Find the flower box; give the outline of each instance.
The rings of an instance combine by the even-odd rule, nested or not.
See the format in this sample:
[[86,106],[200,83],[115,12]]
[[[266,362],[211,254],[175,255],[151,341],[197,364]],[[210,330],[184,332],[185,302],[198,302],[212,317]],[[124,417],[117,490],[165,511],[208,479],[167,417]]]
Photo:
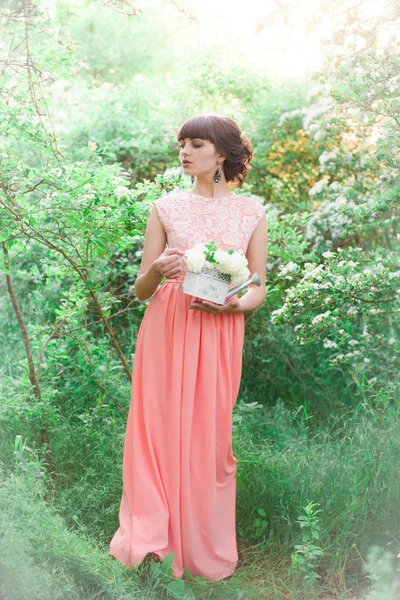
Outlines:
[[231,279],[230,275],[223,273],[214,268],[208,268],[205,264],[199,273],[187,271],[183,282],[183,286],[182,290],[184,293],[222,305],[225,301]]
[[185,252],[187,271],[182,288],[183,293],[189,294],[221,305],[225,303],[230,283],[234,285],[244,283],[250,274],[247,265],[247,260],[242,251],[229,250],[225,251],[218,248],[215,242],[212,241],[207,244],[197,244],[192,248]]

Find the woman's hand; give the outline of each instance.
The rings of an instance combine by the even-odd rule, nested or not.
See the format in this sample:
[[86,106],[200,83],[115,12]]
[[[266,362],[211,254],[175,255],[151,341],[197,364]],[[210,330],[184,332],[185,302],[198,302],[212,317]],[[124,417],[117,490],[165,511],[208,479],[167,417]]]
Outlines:
[[153,268],[163,276],[170,279],[178,277],[182,270],[182,258],[185,252],[177,248],[167,248],[153,263]]
[[234,296],[224,303],[226,304],[220,305],[209,301],[198,299],[194,301],[188,308],[194,310],[199,310],[205,312],[209,312],[213,314],[230,314],[243,312],[241,308],[240,301],[237,297]]

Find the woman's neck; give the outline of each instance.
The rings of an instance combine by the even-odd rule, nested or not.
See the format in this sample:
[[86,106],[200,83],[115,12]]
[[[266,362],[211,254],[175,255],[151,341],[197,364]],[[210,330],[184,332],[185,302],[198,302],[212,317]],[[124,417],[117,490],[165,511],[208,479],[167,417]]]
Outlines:
[[195,187],[191,191],[195,194],[206,197],[213,198],[223,198],[230,195],[231,191],[228,186],[225,180],[223,182],[222,178],[221,181],[217,183],[211,182],[205,182],[197,181]]

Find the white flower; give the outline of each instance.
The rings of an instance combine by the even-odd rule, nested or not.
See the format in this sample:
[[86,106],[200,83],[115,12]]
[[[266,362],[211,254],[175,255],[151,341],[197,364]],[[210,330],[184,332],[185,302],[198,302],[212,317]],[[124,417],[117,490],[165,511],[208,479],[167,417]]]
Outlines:
[[245,266],[243,269],[231,275],[231,283],[234,285],[239,285],[244,282],[248,280],[250,276],[250,272]]
[[288,273],[295,272],[299,270],[299,266],[295,263],[291,261],[288,264],[280,268],[280,270],[279,275],[284,276],[288,274]]
[[308,194],[311,196],[321,192],[327,185],[328,184],[328,180],[324,178],[316,182],[312,188],[308,191]]
[[128,196],[129,198],[130,194],[130,190],[125,186],[118,186],[114,189],[114,193],[117,197],[119,200],[121,197]]
[[214,259],[218,262],[217,267],[221,272],[229,274],[237,281],[237,280],[241,279],[240,283],[248,278],[249,272],[247,268],[248,261],[245,255],[238,251],[231,253],[217,249],[214,254]]
[[391,279],[399,278],[400,274],[400,271],[395,271],[397,272],[390,272],[388,276],[390,280]]
[[332,313],[329,310],[324,313],[322,313],[317,315],[313,318],[311,323],[313,324],[317,324],[319,323],[326,318]]
[[219,249],[218,248],[214,254],[214,257],[218,264],[219,263],[221,265],[223,264],[226,258],[227,254],[226,252]]
[[186,261],[188,270],[195,273],[199,273],[204,265],[206,261],[204,251],[206,251],[205,245],[201,244],[197,244],[192,248],[185,252]]
[[175,177],[177,177],[181,175],[182,171],[180,167],[170,167],[172,168],[168,168],[164,171],[163,176],[164,179],[169,180]]
[[92,151],[96,150],[97,146],[96,142],[93,142],[89,141],[88,144],[89,149]]
[[287,306],[285,303],[281,308],[274,310],[271,314],[271,319],[273,320],[285,312],[287,308]]
[[337,346],[337,345],[333,340],[329,340],[327,337],[323,342],[324,349],[325,348],[336,348]]
[[335,253],[331,251],[327,251],[322,254],[325,258],[331,258],[335,256]]

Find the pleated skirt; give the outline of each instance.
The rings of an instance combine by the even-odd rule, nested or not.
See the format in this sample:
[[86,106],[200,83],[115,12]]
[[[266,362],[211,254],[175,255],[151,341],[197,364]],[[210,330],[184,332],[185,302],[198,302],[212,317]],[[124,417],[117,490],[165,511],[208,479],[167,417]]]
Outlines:
[[195,297],[183,294],[177,280],[167,280],[156,292],[148,305],[138,333],[132,376],[131,398],[123,451],[123,485],[119,516],[119,526],[110,543],[109,553],[131,569],[137,567],[148,553],[155,553],[162,559],[174,551],[173,571],[175,577],[182,577],[184,567],[194,576],[203,576],[209,581],[216,581],[232,575],[236,568],[238,557],[236,541],[236,460],[232,451],[232,413],[240,386],[244,332],[244,313],[217,315],[188,308]]

